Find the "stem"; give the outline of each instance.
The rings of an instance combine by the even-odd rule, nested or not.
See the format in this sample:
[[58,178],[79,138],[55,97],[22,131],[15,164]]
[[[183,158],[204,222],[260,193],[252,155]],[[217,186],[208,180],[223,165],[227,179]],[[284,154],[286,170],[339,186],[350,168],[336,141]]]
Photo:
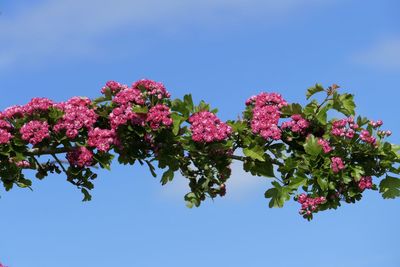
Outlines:
[[62,163],[58,158],[56,155],[57,154],[51,154],[51,155],[56,161],[60,166],[64,172],[64,173],[68,175],[67,172],[67,171]]

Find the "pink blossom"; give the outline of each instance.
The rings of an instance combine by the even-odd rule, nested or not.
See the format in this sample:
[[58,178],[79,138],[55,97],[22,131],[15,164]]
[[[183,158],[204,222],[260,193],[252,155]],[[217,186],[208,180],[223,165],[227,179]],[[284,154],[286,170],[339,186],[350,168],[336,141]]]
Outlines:
[[366,189],[371,189],[373,186],[372,177],[370,176],[365,176],[367,177],[362,177],[358,183],[358,186],[361,191],[364,191]]
[[3,114],[5,118],[10,119],[22,117],[24,115],[24,111],[25,112],[23,107],[18,105],[14,105],[14,106],[9,107],[4,110]]
[[41,112],[48,111],[48,109],[54,105],[54,102],[51,100],[47,98],[33,98],[30,102],[23,107],[25,114],[31,115],[36,112]]
[[340,172],[341,170],[345,169],[345,166],[341,158],[339,157],[332,157],[331,160],[331,167],[333,172],[336,173]]
[[376,122],[372,120],[368,123],[372,126],[372,127],[376,129],[377,128],[378,128],[383,125],[383,121],[381,120],[377,120]]
[[2,119],[0,119],[0,129],[9,130],[13,129],[12,128],[12,125],[8,122]]
[[285,122],[282,124],[281,129],[288,129],[296,133],[304,133],[307,128],[309,127],[310,123],[299,114],[295,114],[291,116],[292,121]]
[[132,106],[128,104],[129,105],[123,105],[119,107],[114,108],[110,114],[109,117],[110,122],[112,129],[117,130],[120,125],[124,125],[130,122],[134,125],[139,125],[144,126],[145,118],[145,114],[138,114],[133,112],[132,110]]
[[144,79],[142,79],[132,84],[132,88],[140,90],[146,90],[147,94],[156,96],[159,99],[165,98],[169,98],[170,96],[169,92],[166,89],[164,85],[160,82],[156,82],[152,80]]
[[41,142],[45,139],[50,137],[49,129],[49,125],[46,121],[42,121],[34,120],[25,124],[21,127],[20,132],[22,136],[22,139],[34,145],[35,145]]
[[153,130],[157,130],[161,125],[167,126],[167,127],[171,126],[173,122],[170,116],[171,114],[170,109],[166,105],[158,104],[157,105],[151,108],[148,113],[146,121],[150,124],[150,126]]
[[22,168],[29,168],[31,166],[29,162],[30,161],[23,160],[21,161],[15,162],[16,166]]
[[88,149],[85,147],[79,147],[67,153],[66,157],[70,164],[74,166],[83,167],[92,165],[93,157],[93,152]]
[[230,135],[232,131],[231,127],[224,123],[220,121],[216,115],[210,112],[206,111],[202,111],[194,114],[188,119],[191,124],[190,129],[192,133],[192,139],[196,142],[205,142],[207,143],[217,141],[222,141],[226,139]]
[[101,129],[97,127],[89,131],[88,136],[88,145],[92,147],[96,147],[99,151],[107,152],[110,148],[110,145],[114,143],[115,137],[116,134],[114,130]]
[[101,93],[104,94],[105,94],[107,88],[109,88],[111,91],[111,93],[116,93],[120,91],[124,86],[119,83],[120,82],[112,81],[108,81],[105,86],[101,89]]
[[118,104],[121,105],[125,105],[131,103],[142,105],[145,103],[144,98],[140,90],[133,88],[127,88],[118,92],[113,100],[113,102]]
[[326,200],[326,198],[321,196],[322,197],[319,197],[313,198],[303,193],[298,196],[298,200],[296,201],[301,204],[301,208],[299,213],[303,215],[310,216],[313,212],[317,211],[319,205],[323,204]]
[[0,144],[8,144],[12,138],[13,137],[7,130],[3,129],[0,128]]
[[56,107],[64,111],[63,117],[58,121],[54,127],[54,132],[60,132],[63,130],[65,130],[67,137],[72,139],[78,136],[80,130],[84,128],[88,129],[88,130],[92,128],[98,117],[94,110],[90,108],[91,101],[87,98],[74,97],[64,103],[56,104]]
[[372,136],[371,135],[369,131],[367,130],[362,130],[360,135],[360,139],[367,143],[374,145],[376,144],[376,138]]
[[318,140],[318,144],[320,144],[322,146],[324,153],[328,153],[332,151],[332,147],[330,145],[329,141],[325,140],[326,139],[319,138]]
[[352,117],[347,117],[349,118],[333,121],[332,124],[332,129],[331,131],[332,135],[349,139],[353,138],[355,134],[355,130],[359,129],[359,125],[354,122],[354,118]]

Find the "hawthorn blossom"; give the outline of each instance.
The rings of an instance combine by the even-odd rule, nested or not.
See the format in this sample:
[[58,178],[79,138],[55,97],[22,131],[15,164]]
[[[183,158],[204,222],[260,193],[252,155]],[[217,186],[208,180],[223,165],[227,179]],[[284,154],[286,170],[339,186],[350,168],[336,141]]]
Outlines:
[[364,191],[366,189],[371,189],[373,186],[372,177],[370,176],[364,176],[366,177],[362,177],[358,183],[358,186],[361,191]]
[[354,122],[354,118],[353,117],[349,117],[349,118],[333,121],[332,125],[332,129],[331,131],[332,135],[340,137],[344,137],[350,139],[354,138],[355,132],[359,127],[359,125]]
[[105,152],[109,150],[111,145],[114,143],[115,137],[116,134],[114,130],[101,129],[97,127],[89,131],[88,136],[88,145],[92,147],[96,147],[99,151]]
[[139,125],[144,126],[146,117],[145,118],[145,114],[139,114],[132,111],[132,106],[130,105],[122,105],[122,106],[114,108],[110,114],[109,117],[110,122],[112,129],[117,130],[119,126],[124,125],[130,122],[134,125]]
[[15,162],[16,166],[22,168],[29,168],[31,165],[29,161],[23,160],[21,161]]
[[73,150],[68,152],[66,156],[67,159],[72,166],[83,167],[92,165],[93,157],[93,152],[88,149],[85,147],[78,147],[80,148],[76,148]]
[[7,130],[3,129],[0,128],[0,144],[8,144],[12,138],[13,137]]
[[20,130],[20,134],[22,135],[22,139],[34,145],[35,145],[41,142],[45,139],[50,137],[49,129],[49,125],[46,121],[42,121],[34,120],[23,125]]
[[113,81],[108,81],[105,86],[101,89],[101,93],[104,94],[105,94],[107,88],[109,88],[111,91],[111,93],[116,93],[120,91],[124,86],[125,85],[121,85],[119,82]]
[[328,153],[332,151],[332,147],[330,145],[329,141],[325,140],[326,139],[319,138],[318,140],[318,144],[322,146],[324,153]]
[[323,204],[326,200],[326,198],[321,196],[321,197],[312,198],[304,193],[298,196],[298,200],[296,201],[301,204],[301,208],[299,213],[303,215],[310,216],[313,212],[317,211],[319,205]]
[[291,116],[292,121],[285,122],[282,124],[281,129],[288,129],[295,133],[304,133],[306,129],[310,126],[310,123],[299,114],[295,114]]
[[377,128],[378,128],[383,125],[383,121],[381,120],[373,121],[372,119],[369,123],[372,127],[376,129]]
[[367,130],[362,130],[360,135],[360,139],[367,143],[374,145],[376,144],[376,138],[372,136],[371,135],[369,131]]
[[163,125],[168,127],[172,125],[173,121],[170,116],[171,114],[170,109],[167,105],[158,104],[157,105],[151,108],[148,113],[146,121],[150,124],[150,127],[154,130],[156,130]]
[[345,166],[341,158],[339,157],[332,157],[331,160],[331,167],[333,172],[336,173],[340,172],[341,170],[345,169]]
[[162,82],[156,82],[152,80],[144,79],[142,79],[132,84],[132,88],[140,90],[145,89],[148,95],[153,95],[157,97],[159,99],[166,98],[170,98],[170,94],[166,89]]
[[22,107],[26,115],[31,115],[36,112],[41,112],[48,111],[50,107],[52,107],[54,104],[55,103],[51,100],[47,98],[33,98],[29,103]]
[[18,105],[14,105],[14,106],[9,107],[4,110],[3,115],[5,118],[10,119],[22,117],[24,115],[24,111],[25,112],[23,107]]
[[74,97],[66,102],[54,105],[58,108],[61,109],[64,113],[63,117],[58,121],[54,127],[54,132],[60,132],[63,130],[65,130],[67,137],[72,139],[78,136],[80,130],[84,128],[89,129],[93,128],[94,123],[97,121],[98,116],[93,109],[90,108],[91,101],[87,98]]
[[139,90],[135,88],[125,88],[117,93],[113,100],[113,102],[118,104],[121,105],[127,105],[128,103],[132,103],[140,105],[142,105],[145,103],[144,98],[140,90]]
[[198,142],[204,142],[208,143],[216,141],[222,141],[226,139],[230,135],[232,131],[231,127],[224,123],[220,121],[220,119],[214,114],[210,112],[206,111],[202,111],[194,114],[188,119],[191,124],[190,129],[192,133],[192,137],[193,141]]

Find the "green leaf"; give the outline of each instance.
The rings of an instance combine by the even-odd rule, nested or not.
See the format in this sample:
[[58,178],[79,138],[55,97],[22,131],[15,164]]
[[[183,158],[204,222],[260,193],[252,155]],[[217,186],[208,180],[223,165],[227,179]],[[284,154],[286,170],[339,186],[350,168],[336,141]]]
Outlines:
[[265,161],[264,156],[265,153],[262,147],[256,145],[256,146],[251,147],[247,148],[243,148],[243,152],[246,156],[256,160],[263,161],[261,162]]
[[186,105],[186,106],[190,113],[191,112],[193,111],[194,104],[193,103],[192,95],[190,94],[188,94],[184,96],[184,102]]
[[83,192],[84,197],[82,201],[84,202],[89,201],[93,198],[92,197],[87,189],[83,188],[81,190],[82,194]]
[[304,144],[304,148],[306,153],[310,155],[315,157],[319,155],[322,151],[322,146],[318,144],[318,142],[317,137],[316,139],[314,135],[309,135],[307,138],[305,143]]
[[288,189],[282,187],[279,183],[275,181],[271,183],[275,186],[274,187],[269,189],[265,192],[265,198],[271,198],[269,205],[270,208],[275,207],[283,207],[283,206],[285,202],[286,201],[290,199],[290,195]]
[[317,180],[319,187],[320,185],[321,190],[325,191],[326,190],[328,189],[328,182],[325,178],[319,177],[318,176]]
[[172,181],[174,177],[174,171],[171,169],[169,169],[163,173],[161,181],[161,184],[164,185],[170,181]]
[[145,160],[145,161],[148,166],[151,173],[153,177],[157,177],[157,174],[155,172],[155,167],[147,160]]
[[317,84],[319,83],[315,84],[315,86],[308,88],[306,96],[307,98],[308,99],[315,94],[319,92],[325,91],[324,90],[324,89],[321,84]]
[[178,135],[180,128],[181,123],[186,119],[184,118],[178,114],[177,113],[173,113],[172,112],[171,117],[173,120],[173,130],[172,130],[174,135]]
[[298,176],[298,177],[291,179],[289,184],[288,187],[288,188],[292,190],[296,190],[301,186],[305,185],[307,182],[307,177],[305,176]]
[[148,112],[148,108],[145,106],[136,105],[132,107],[132,111],[136,113],[146,113]]
[[393,177],[389,176],[385,176],[387,177],[381,181],[379,186],[380,188],[380,193],[382,193],[383,198],[388,199],[393,199],[400,196],[400,179]]
[[283,116],[287,116],[288,117],[295,114],[302,114],[302,107],[301,105],[297,103],[295,103],[282,107],[281,112]]
[[351,174],[354,179],[356,182],[360,181],[361,177],[364,175],[364,171],[362,167],[358,166],[355,166],[350,169],[352,169]]
[[333,108],[338,111],[342,113],[347,116],[354,115],[355,113],[355,108],[356,106],[354,102],[354,96],[350,94],[339,94],[335,93],[333,96]]

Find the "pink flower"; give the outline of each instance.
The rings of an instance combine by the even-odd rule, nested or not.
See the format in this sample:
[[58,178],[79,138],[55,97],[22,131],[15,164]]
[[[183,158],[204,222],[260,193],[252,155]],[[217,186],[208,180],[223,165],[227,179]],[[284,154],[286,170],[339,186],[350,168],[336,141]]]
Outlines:
[[8,144],[12,138],[13,136],[6,130],[0,128],[0,144]]
[[324,153],[328,153],[332,151],[332,147],[330,145],[329,141],[325,140],[321,138],[318,139],[318,144],[320,144],[322,146]]
[[148,95],[153,95],[157,97],[159,99],[165,98],[169,98],[170,96],[169,92],[166,90],[165,86],[161,83],[146,79],[142,79],[132,84],[132,88],[140,90],[144,90],[146,91]]
[[361,191],[364,191],[366,189],[371,189],[373,186],[372,177],[370,176],[365,176],[367,177],[362,177],[358,183],[358,186]]
[[167,127],[168,127],[172,125],[173,121],[170,117],[171,113],[169,107],[165,106],[167,105],[158,104],[157,105],[151,108],[148,113],[146,121],[150,124],[150,127],[154,130],[156,130],[163,125]]
[[47,98],[33,98],[30,102],[23,107],[25,114],[31,115],[36,112],[43,112],[48,111],[48,109],[54,105],[54,102],[51,100]]
[[253,116],[251,120],[251,124],[252,132],[256,134],[260,134],[264,139],[270,139],[277,140],[281,138],[281,131],[278,126],[278,124],[280,117],[280,110],[282,107],[287,105],[287,103],[280,94],[272,93],[262,93],[256,96],[253,96],[246,101],[246,106],[254,106],[252,112],[253,112]]
[[110,148],[110,145],[114,143],[115,138],[116,134],[114,130],[101,129],[97,127],[89,131],[88,136],[89,136],[88,141],[88,145],[92,147],[96,147],[99,151],[107,152]]
[[31,166],[29,162],[29,161],[24,160],[22,161],[15,162],[16,166],[22,168],[29,168]]
[[383,121],[381,120],[377,120],[376,122],[372,120],[368,123],[372,126],[372,127],[376,129],[377,128],[378,128],[383,125]]
[[352,117],[347,117],[349,118],[333,121],[332,125],[332,129],[331,131],[332,135],[340,137],[344,137],[349,139],[353,138],[355,134],[355,130],[359,129],[359,124],[354,123],[354,118]]
[[206,111],[202,111],[194,114],[188,119],[191,124],[190,129],[192,133],[192,139],[196,142],[204,142],[208,143],[218,141],[222,141],[226,139],[230,135],[232,131],[231,127],[224,123],[220,121],[216,115],[210,112]]
[[376,138],[372,136],[371,135],[368,130],[362,130],[360,135],[360,139],[367,143],[374,145],[376,144]]
[[112,81],[108,81],[105,86],[101,89],[101,93],[104,94],[105,94],[107,88],[109,88],[111,92],[112,93],[116,93],[120,91],[124,86],[119,83],[120,82]]
[[67,153],[66,157],[70,164],[74,166],[83,167],[92,165],[93,157],[93,152],[88,149],[85,147],[78,147],[80,148],[75,148],[74,150]]
[[145,114],[138,114],[133,112],[132,110],[132,106],[128,104],[127,105],[123,105],[119,107],[114,108],[112,112],[110,113],[109,118],[112,129],[117,130],[120,125],[124,125],[130,122],[134,125],[139,125],[144,126],[145,118],[146,120]]
[[341,170],[345,169],[345,166],[341,158],[339,157],[332,157],[331,160],[331,167],[333,172],[336,173],[340,172]]
[[113,102],[118,104],[121,105],[126,105],[130,103],[139,104],[137,105],[142,105],[145,103],[144,98],[140,90],[139,90],[135,88],[125,88],[117,93],[113,100]]
[[91,101],[87,98],[74,97],[66,102],[54,105],[58,108],[61,109],[64,113],[63,117],[58,121],[54,127],[54,132],[60,132],[63,130],[65,130],[67,137],[72,139],[78,136],[80,130],[84,128],[89,129],[93,128],[94,123],[97,121],[98,116],[93,109],[90,108]]
[[24,108],[22,106],[14,105],[16,106],[7,107],[3,113],[4,117],[8,119],[18,118],[23,116],[25,111],[24,112]]
[[46,121],[42,121],[34,120],[25,124],[21,127],[20,132],[22,136],[22,139],[34,145],[35,145],[41,142],[45,139],[50,137],[49,129],[49,125]]
[[326,200],[326,198],[321,196],[322,197],[319,197],[313,198],[303,193],[298,196],[298,200],[296,201],[301,204],[301,208],[299,213],[302,215],[305,215],[306,217],[310,216],[313,212],[317,211],[319,205],[323,204]]
[[285,122],[282,124],[281,129],[288,129],[296,133],[304,133],[307,128],[308,128],[310,124],[307,120],[303,119],[301,115],[297,114],[295,114],[291,116],[292,121]]

